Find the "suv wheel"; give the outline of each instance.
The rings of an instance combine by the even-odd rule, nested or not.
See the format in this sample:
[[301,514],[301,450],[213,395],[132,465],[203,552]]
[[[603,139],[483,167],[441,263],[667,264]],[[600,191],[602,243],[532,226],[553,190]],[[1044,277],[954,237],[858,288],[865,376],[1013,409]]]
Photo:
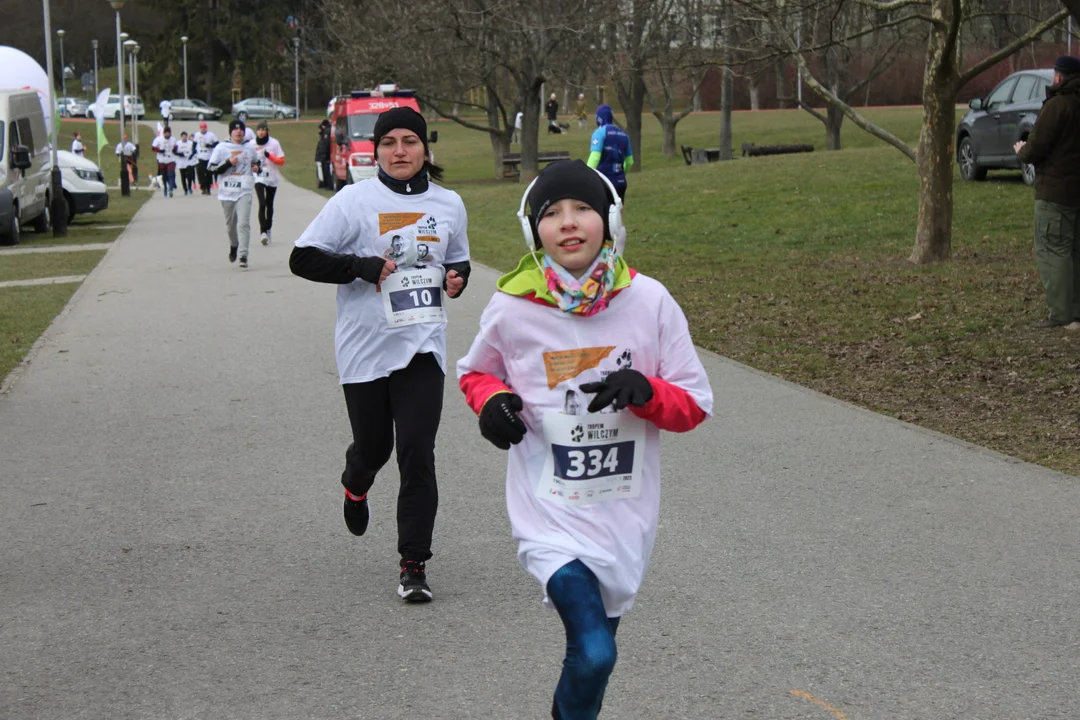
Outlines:
[[986,179],[987,170],[981,167],[977,164],[973,147],[970,138],[966,137],[962,139],[959,147],[958,158],[961,176],[965,181],[982,181]]
[[246,121],[247,117],[247,113],[243,111],[242,111],[237,114],[237,118],[241,121]]
[[285,117],[284,113],[280,111],[276,111],[274,117],[279,120],[284,118]]
[[201,112],[200,111],[197,115],[197,120],[202,121],[205,119],[205,114]]
[[1035,167],[1031,164],[1022,163],[1021,166],[1022,175],[1025,185],[1031,186],[1035,185],[1036,175]]
[[34,221],[33,225],[35,232],[42,234],[48,232],[51,228],[51,197],[46,194],[44,211]]

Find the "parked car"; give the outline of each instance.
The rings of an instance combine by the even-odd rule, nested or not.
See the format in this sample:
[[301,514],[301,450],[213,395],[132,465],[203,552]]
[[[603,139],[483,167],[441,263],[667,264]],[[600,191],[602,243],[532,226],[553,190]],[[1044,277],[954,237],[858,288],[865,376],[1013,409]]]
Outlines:
[[0,95],[0,244],[16,245],[20,242],[22,224],[33,222],[34,229],[40,234],[51,230],[50,185],[51,162],[49,137],[46,131],[44,113],[37,92],[32,90],[1,90]]
[[68,210],[68,223],[72,222],[78,214],[96,213],[108,207],[108,193],[103,174],[98,166],[90,160],[80,155],[63,150],[57,150],[58,164],[61,170],[63,194]]
[[232,114],[240,120],[245,120],[249,118],[297,118],[297,108],[268,98],[246,98],[232,105]]
[[222,115],[224,110],[209,105],[201,100],[195,99],[170,99],[172,118],[178,120],[218,120]]
[[71,97],[57,97],[57,103],[60,114],[64,117],[87,117],[89,102],[81,98]]
[[1016,72],[1008,76],[985,98],[974,98],[969,103],[970,110],[960,121],[957,132],[957,160],[962,178],[969,181],[981,181],[986,179],[988,169],[1020,169],[1026,185],[1034,185],[1035,173],[1033,166],[1020,163],[1013,148],[1016,142],[1027,140],[1046,97],[1046,90],[1053,82],[1053,69],[1036,69]]
[[[105,119],[119,119],[120,115],[120,98],[119,94],[110,94],[106,103],[104,114]],[[129,95],[124,95],[124,114],[126,119],[132,117],[133,109],[133,97]],[[145,108],[141,99],[137,97],[134,100],[134,110],[137,114],[137,119],[145,119]],[[94,113],[92,109],[88,109],[87,116],[94,117]]]

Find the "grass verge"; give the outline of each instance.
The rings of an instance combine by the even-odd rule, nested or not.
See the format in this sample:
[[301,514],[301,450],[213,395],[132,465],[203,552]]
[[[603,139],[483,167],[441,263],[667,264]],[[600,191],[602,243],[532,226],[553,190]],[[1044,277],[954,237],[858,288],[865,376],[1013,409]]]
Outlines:
[[84,275],[90,272],[105,255],[104,250],[22,254],[5,257],[0,265],[0,281],[21,280],[65,276]]

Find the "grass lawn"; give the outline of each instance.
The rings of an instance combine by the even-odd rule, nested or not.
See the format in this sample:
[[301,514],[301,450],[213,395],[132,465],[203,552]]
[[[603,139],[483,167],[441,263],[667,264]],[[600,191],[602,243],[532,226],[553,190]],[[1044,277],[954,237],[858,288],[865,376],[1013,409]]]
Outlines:
[[106,254],[103,250],[21,254],[4,257],[0,263],[0,281],[79,275],[88,274]]
[[[1032,253],[1033,196],[1015,173],[992,174],[988,183],[962,183],[957,176],[952,261],[918,268],[906,262],[915,234],[918,180],[914,165],[896,151],[847,123],[841,153],[822,153],[824,131],[820,123],[799,110],[734,114],[734,145],[813,142],[818,152],[686,167],[681,157],[663,158],[658,123],[646,116],[643,143],[637,154],[645,172],[631,173],[626,217],[629,233],[626,256],[632,266],[663,281],[683,306],[698,344],[751,366],[864,407],[1056,469],[1080,475],[1080,414],[1072,400],[1080,390],[1080,335],[1030,329],[1030,323],[1046,314]],[[461,194],[468,209],[471,247],[475,260],[503,270],[514,265],[525,250],[515,216],[523,185],[495,180],[488,137],[441,119],[428,127],[440,131],[436,160],[446,168],[447,185]],[[313,189],[316,121],[270,123],[290,159],[283,171],[292,182]],[[867,116],[913,145],[918,138],[921,116],[919,108],[867,110]],[[719,114],[695,114],[679,124],[678,143],[702,148],[718,145]],[[565,149],[581,159],[587,155],[588,135],[573,124],[569,134],[539,137],[541,150]],[[723,402],[724,388],[716,387],[717,402]]]
[[21,362],[36,340],[68,302],[79,284],[69,284],[0,288],[0,380]]

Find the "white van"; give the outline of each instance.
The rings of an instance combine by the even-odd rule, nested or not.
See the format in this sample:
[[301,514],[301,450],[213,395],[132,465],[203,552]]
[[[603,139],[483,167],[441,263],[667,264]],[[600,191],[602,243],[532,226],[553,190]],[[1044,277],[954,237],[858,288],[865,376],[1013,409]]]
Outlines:
[[97,165],[85,157],[63,150],[58,150],[58,164],[61,170],[63,194],[68,207],[68,223],[72,222],[78,214],[96,213],[108,207],[109,197],[103,174]]
[[41,103],[36,92],[24,90],[0,90],[0,244],[18,244],[20,235],[20,224],[33,222],[35,231],[42,233],[51,230],[50,203],[50,175],[51,171],[50,142],[46,130]]

